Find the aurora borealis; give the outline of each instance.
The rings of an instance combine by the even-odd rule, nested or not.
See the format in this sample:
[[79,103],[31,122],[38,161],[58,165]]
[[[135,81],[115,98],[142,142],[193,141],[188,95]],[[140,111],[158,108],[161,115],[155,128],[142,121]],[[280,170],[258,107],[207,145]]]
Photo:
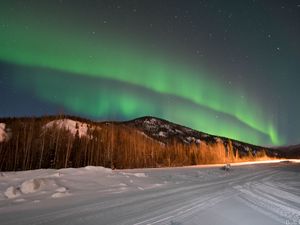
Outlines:
[[[0,64],[0,85],[4,96],[8,96],[6,106],[0,116],[17,115],[35,115],[57,113],[62,109],[65,113],[79,115],[99,120],[108,119],[124,120],[147,115],[156,116],[209,133],[228,137],[255,144],[270,145],[277,145],[300,141],[298,136],[287,137],[285,132],[300,127],[297,123],[291,128],[285,124],[290,115],[290,110],[280,110],[287,103],[282,103],[282,98],[290,99],[288,87],[294,84],[299,67],[295,60],[299,54],[299,43],[295,48],[293,40],[288,43],[283,41],[285,37],[269,18],[265,18],[265,8],[248,8],[249,11],[257,12],[256,16],[263,18],[266,24],[257,24],[248,20],[243,21],[244,16],[241,8],[259,4],[266,7],[268,2],[256,3],[250,0],[245,7],[234,1],[227,5],[216,5],[217,1],[189,1],[185,3],[178,1],[168,1],[161,3],[154,1],[9,1],[0,3]],[[253,28],[264,30],[264,41],[259,40],[257,33],[253,34]],[[299,19],[299,10],[296,2],[285,7],[294,7]],[[281,81],[284,74],[291,77],[291,81]],[[220,20],[225,12],[227,23]],[[243,38],[243,32],[250,37],[248,41]],[[299,28],[288,32],[294,32],[299,35]],[[198,13],[206,11],[200,19]],[[203,25],[203,20],[212,22]],[[275,4],[274,8],[283,6]],[[287,23],[290,17],[283,21]],[[283,50],[288,49],[288,53]]]

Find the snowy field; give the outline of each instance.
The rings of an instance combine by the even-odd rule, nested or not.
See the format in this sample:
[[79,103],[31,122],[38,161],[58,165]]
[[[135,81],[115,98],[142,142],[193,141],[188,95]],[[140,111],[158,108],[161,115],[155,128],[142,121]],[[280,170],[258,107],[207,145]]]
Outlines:
[[68,169],[54,170],[50,169],[19,172],[6,172],[0,174],[0,225],[36,225],[40,224],[71,225],[118,224],[127,225],[165,224],[172,225],[190,224],[217,225],[257,225],[300,224],[300,165],[299,161],[282,162],[276,161],[271,163],[249,164],[239,164],[232,166],[230,171],[221,170],[219,166],[152,169],[118,170],[112,170],[99,167],[88,167],[76,169]]

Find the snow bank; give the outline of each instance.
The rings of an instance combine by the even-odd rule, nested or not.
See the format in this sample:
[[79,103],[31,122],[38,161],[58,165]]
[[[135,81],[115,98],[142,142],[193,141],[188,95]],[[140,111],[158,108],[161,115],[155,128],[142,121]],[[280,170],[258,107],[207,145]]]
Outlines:
[[12,200],[14,203],[21,202],[17,199],[23,199],[27,202],[32,202],[36,203],[45,201],[48,199],[58,199],[71,196],[79,196],[92,193],[115,194],[138,189],[143,190],[159,187],[152,184],[163,183],[163,181],[151,178],[146,174],[142,172],[134,170],[130,170],[126,172],[122,171],[114,170],[102,167],[92,166],[87,166],[82,168],[68,168],[56,170],[52,169],[44,169],[28,171],[12,172],[5,172],[1,178],[0,183],[0,207],[1,205],[1,201],[8,201]]
[[[4,182],[1,183],[0,188],[0,195],[2,195],[5,197],[3,200],[7,199],[24,198],[24,200],[33,196],[36,196],[54,192],[66,194],[65,197],[68,193],[68,189],[65,187],[57,185],[57,180],[53,179],[51,174],[45,177],[39,178],[24,179],[26,175],[30,177],[34,176],[35,178],[39,173],[44,170],[38,170],[36,171],[17,172],[15,173],[11,172],[5,173],[8,175],[3,178]],[[1,192],[4,188],[2,184],[9,185],[3,193],[3,194]],[[20,201],[15,200],[16,203]]]
[[68,130],[75,136],[78,130],[79,137],[86,136],[87,136],[88,126],[88,124],[73,120],[69,119],[58,119],[60,120],[55,120],[48,123],[43,127],[47,128],[51,128],[55,126],[58,128]]
[[52,193],[51,198],[60,198],[65,197],[71,195],[69,193],[65,192],[66,193],[58,192],[53,194]]
[[67,192],[67,188],[63,187],[59,187],[61,188],[57,188],[56,191],[60,193],[62,193]]
[[148,176],[144,173],[134,173],[133,175],[137,177],[146,177]]
[[112,173],[112,169],[102,167],[98,166],[99,167],[95,166],[87,166],[83,168],[86,170],[95,172],[104,173]]
[[69,196],[71,195],[69,191],[66,187],[60,187],[55,190],[56,192],[50,196],[52,197],[50,198],[60,198],[64,197]]
[[21,195],[20,190],[15,187],[11,186],[9,187],[8,187],[4,193],[4,197],[5,196],[10,199],[18,197]]
[[40,179],[29,179],[31,180],[27,180],[22,183],[20,187],[21,192],[25,194],[37,192],[41,187],[42,186],[44,185],[44,181]]

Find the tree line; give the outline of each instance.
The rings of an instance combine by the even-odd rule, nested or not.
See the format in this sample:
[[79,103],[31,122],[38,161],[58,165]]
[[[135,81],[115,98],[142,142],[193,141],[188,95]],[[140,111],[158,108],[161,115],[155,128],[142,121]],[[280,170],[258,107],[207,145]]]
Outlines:
[[[86,135],[79,136],[78,129],[75,134],[66,129],[56,126],[46,128],[45,125],[53,119],[53,117],[42,117],[44,118],[11,119],[7,119],[6,122],[12,134],[9,140],[0,143],[0,171],[10,171],[27,170],[45,168],[54,168],[81,167],[89,165],[106,167],[114,169],[158,167],[164,167],[183,166],[216,163],[227,163],[248,160],[254,160],[267,157],[263,150],[253,156],[250,150],[248,155],[240,156],[238,150],[233,147],[230,139],[225,143],[221,139],[215,143],[206,143],[204,140],[199,143],[187,144],[175,139],[168,143],[164,143],[154,139],[146,135],[141,131],[125,124],[113,122],[101,123],[94,123],[89,121],[85,121],[88,125]],[[81,120],[76,127],[78,127]]]

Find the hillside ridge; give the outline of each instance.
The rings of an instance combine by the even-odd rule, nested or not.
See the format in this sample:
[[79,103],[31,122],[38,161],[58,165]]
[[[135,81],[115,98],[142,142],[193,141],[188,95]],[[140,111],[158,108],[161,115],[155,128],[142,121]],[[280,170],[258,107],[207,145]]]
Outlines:
[[20,170],[46,168],[82,167],[90,165],[114,168],[130,168],[178,166],[201,164],[236,162],[264,158],[284,157],[284,151],[254,145],[223,137],[208,134],[155,117],[146,116],[126,121],[94,121],[75,116],[61,115],[57,116],[10,118],[1,118],[2,136],[0,143],[0,170]]

